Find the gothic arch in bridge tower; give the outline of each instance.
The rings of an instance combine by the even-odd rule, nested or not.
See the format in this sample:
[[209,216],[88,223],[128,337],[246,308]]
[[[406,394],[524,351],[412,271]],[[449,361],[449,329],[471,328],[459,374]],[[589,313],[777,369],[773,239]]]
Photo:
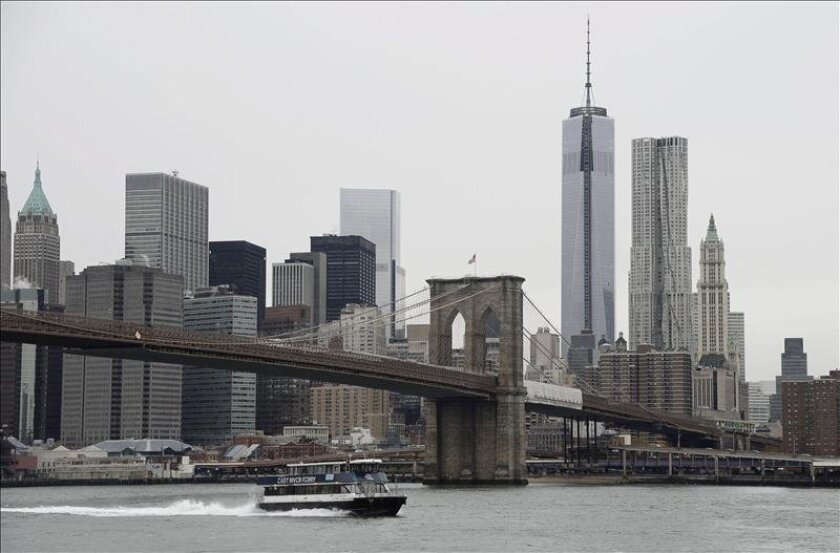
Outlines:
[[430,363],[449,366],[452,362],[452,323],[459,313],[463,316],[465,328],[464,349],[464,371],[484,374],[488,372],[486,361],[488,323],[494,320],[498,323],[498,364],[493,370],[497,385],[496,393],[488,400],[445,398],[426,402],[426,437],[425,482],[430,483],[526,483],[525,464],[524,410],[525,390],[523,379],[522,278],[513,275],[491,278],[435,279],[428,280],[431,299],[430,311],[429,348]]

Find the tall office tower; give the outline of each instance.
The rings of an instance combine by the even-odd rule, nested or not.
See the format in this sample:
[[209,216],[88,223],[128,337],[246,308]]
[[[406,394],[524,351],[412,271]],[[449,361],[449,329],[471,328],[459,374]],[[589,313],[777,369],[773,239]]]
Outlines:
[[326,322],[340,319],[342,309],[349,304],[376,305],[376,247],[374,243],[360,236],[344,236],[326,235],[311,237],[311,251],[323,253],[327,255]]
[[[389,314],[401,308],[396,301],[405,296],[405,271],[401,265],[400,248],[400,196],[398,191],[392,190],[360,189],[349,189],[341,188],[340,193],[340,233],[345,236],[359,235],[373,242],[376,247],[376,295],[375,302],[382,310],[383,314]],[[406,323],[397,320],[392,322],[387,329],[388,337],[403,337]]]
[[724,243],[718,237],[713,215],[710,219],[705,239],[700,242],[700,277],[697,283],[697,300],[698,306],[697,319],[697,353],[700,360],[706,355],[723,355],[729,360],[730,345],[729,328],[729,298],[728,285],[725,275]]
[[[391,427],[389,431],[389,440],[398,441],[410,444],[422,444],[425,433],[425,425],[422,417],[424,401],[422,397],[398,393],[390,393],[391,409]],[[429,324],[409,324],[405,325],[405,338],[391,338],[386,345],[387,356],[399,359],[414,361],[420,363],[428,363]]]
[[58,304],[62,305],[66,305],[66,277],[75,275],[75,266],[73,261],[65,260],[61,260],[59,263],[59,287]]
[[531,366],[537,373],[538,380],[545,383],[560,384],[562,370],[561,359],[560,337],[558,334],[552,333],[548,327],[539,327],[537,333],[531,336],[530,343],[530,357],[529,361]]
[[[310,381],[262,373],[258,373],[256,385],[256,429],[261,430],[268,435],[282,434],[284,426],[296,426],[311,424],[311,389]],[[276,336],[299,331],[304,335],[311,325],[311,309],[307,306],[280,306],[267,308],[260,332],[262,336]]]
[[289,259],[285,262],[302,262],[310,264],[313,268],[313,280],[314,284],[313,291],[312,320],[313,324],[320,325],[326,322],[327,260],[326,254],[317,252],[298,252],[290,254]]
[[[347,436],[353,427],[370,427],[373,436],[380,439],[385,437],[391,417],[390,394],[386,391],[346,385],[326,384],[312,388],[312,417],[318,423],[330,426],[333,436]],[[341,318],[319,329],[319,345],[333,349],[383,356],[387,353],[386,343],[386,323],[377,307],[351,304],[341,310]]]
[[745,333],[745,318],[743,312],[729,312],[727,318],[728,322],[729,344],[729,354],[730,360],[734,363],[737,373],[738,383],[746,381]]
[[562,176],[562,242],[561,333],[566,337],[589,333],[594,334],[596,343],[603,337],[611,343],[614,339],[615,248],[614,243],[614,120],[607,116],[607,108],[593,106],[590,76],[589,25],[587,20],[586,106],[571,109],[569,118],[563,121],[562,136],[563,145]]
[[[236,434],[255,431],[256,391],[256,374],[252,372],[233,371],[215,368],[196,368],[184,368],[182,394],[182,439],[188,443],[198,445],[213,445],[230,443]],[[257,297],[236,294],[230,285],[224,285],[198,289],[191,298],[184,298],[184,328],[188,330],[219,333],[242,336],[257,336]]]
[[[310,307],[310,317],[314,316],[315,286],[315,271],[312,265],[303,261],[299,262],[288,260],[284,263],[272,263],[272,307],[302,305]],[[311,317],[310,325],[314,322]]]
[[12,234],[11,230],[10,207],[8,196],[8,190],[5,171],[0,171],[0,289],[6,289],[11,287],[11,238]]
[[[80,447],[110,439],[142,438],[179,439],[181,432],[181,400],[182,370],[179,365],[140,361],[65,355],[64,364],[61,439],[67,447]],[[183,323],[183,277],[167,274],[161,269],[132,264],[130,260],[122,260],[113,265],[89,266],[78,275],[67,277],[67,313],[86,317],[138,323],[147,326],[168,326],[181,328]]]
[[154,173],[126,174],[125,220],[125,255],[127,259],[147,262],[149,266],[162,269],[165,273],[183,276],[185,290],[193,290],[208,286],[209,276],[208,213],[209,197],[208,188],[180,178],[174,174]]
[[266,304],[266,249],[246,241],[210,241],[209,246],[210,251],[209,268],[209,286],[215,286],[228,284],[232,286],[236,294],[250,296],[257,298],[258,317],[257,322],[259,328],[264,317]]
[[801,381],[812,380],[813,377],[807,375],[807,353],[804,352],[804,343],[802,338],[784,338],[784,351],[781,355],[781,375],[776,377],[775,381],[776,387],[775,394],[771,395],[770,399],[771,413],[771,421],[781,421],[783,413],[782,382],[789,381]]
[[802,338],[784,338],[784,351],[781,355],[781,377],[783,381],[804,380],[809,380],[810,378],[807,373],[807,353],[804,352],[804,342]]
[[[0,342],[0,432],[4,436],[11,435],[26,443],[36,440],[56,439],[60,437],[61,390],[62,380],[62,348],[27,344]],[[42,311],[61,312],[60,307],[47,305],[47,295],[44,289],[29,288],[25,289],[5,289],[0,292],[0,303],[3,309],[14,309],[22,311]]]
[[629,343],[631,350],[641,344],[650,344],[659,351],[684,350],[694,354],[693,339],[691,261],[691,250],[687,245],[687,206],[688,194],[687,139],[679,137],[655,138],[646,137],[632,140],[632,230],[631,267],[629,279]]
[[54,303],[59,296],[59,276],[60,240],[57,216],[52,210],[42,188],[40,168],[37,164],[33,189],[18,216],[14,241],[14,279],[21,277],[27,279],[32,286],[45,289],[48,295],[47,302]]
[[586,379],[598,362],[597,346],[594,334],[588,333],[572,335],[566,356],[569,372],[577,379]]

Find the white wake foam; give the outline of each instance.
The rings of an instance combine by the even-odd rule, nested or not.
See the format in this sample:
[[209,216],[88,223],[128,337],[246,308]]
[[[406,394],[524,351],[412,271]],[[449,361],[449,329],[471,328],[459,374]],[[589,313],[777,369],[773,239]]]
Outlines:
[[333,517],[346,515],[346,513],[327,509],[303,509],[283,512],[279,511],[266,512],[258,508],[252,503],[235,506],[227,506],[217,502],[211,502],[207,503],[190,499],[183,499],[165,506],[139,507],[116,506],[112,507],[89,507],[64,505],[60,506],[42,506],[34,507],[0,508],[0,513],[52,514],[100,517],[115,517],[160,516],[164,517],[179,516],[234,516],[238,517],[251,516],[319,517]]

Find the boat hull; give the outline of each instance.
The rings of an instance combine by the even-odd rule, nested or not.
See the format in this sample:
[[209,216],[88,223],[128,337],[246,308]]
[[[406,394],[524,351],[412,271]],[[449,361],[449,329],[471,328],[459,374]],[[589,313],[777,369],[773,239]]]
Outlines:
[[390,497],[364,498],[356,498],[344,501],[330,501],[282,502],[258,503],[259,508],[268,511],[287,511],[303,509],[334,509],[344,511],[356,516],[395,516],[406,502],[406,497],[392,496]]

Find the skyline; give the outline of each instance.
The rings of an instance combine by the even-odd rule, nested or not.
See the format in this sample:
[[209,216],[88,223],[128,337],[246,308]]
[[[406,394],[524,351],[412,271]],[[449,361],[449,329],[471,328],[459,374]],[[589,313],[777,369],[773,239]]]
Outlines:
[[[514,272],[526,278],[525,288],[560,325],[560,241],[561,125],[570,108],[580,104],[585,62],[585,6],[481,5],[481,18],[460,29],[457,20],[480,12],[466,6],[248,6],[234,12],[223,6],[195,12],[183,7],[2,5],[2,156],[13,219],[31,189],[35,158],[41,156],[45,192],[62,223],[62,258],[75,261],[77,270],[122,257],[125,173],[179,169],[183,178],[210,188],[210,240],[248,240],[268,249],[267,263],[282,262],[290,252],[306,250],[309,236],[338,231],[339,188],[390,188],[400,191],[403,206],[403,261],[411,293],[432,275],[454,277],[472,272],[466,261],[477,252],[480,273]],[[616,121],[616,331],[628,336],[627,291],[630,251],[630,139],[645,136],[684,135],[690,143],[688,240],[696,276],[699,245],[712,212],[727,248],[727,271],[734,311],[746,312],[747,380],[767,380],[779,373],[784,337],[804,337],[812,374],[824,374],[838,365],[837,190],[837,5],[800,7],[644,6],[638,9],[686,23],[687,28],[657,30],[674,51],[655,48],[642,33],[620,32],[619,24],[639,31],[654,23],[621,20],[628,8],[604,5],[592,12],[593,83],[597,105],[608,105]],[[241,12],[262,13],[247,49],[213,52],[190,46],[191,31],[210,38],[221,23],[247,28]],[[170,41],[176,28],[187,37],[183,50],[156,52],[137,35],[150,13]],[[720,40],[676,65],[668,58],[713,23],[721,25]],[[272,38],[299,47],[274,69],[291,69],[292,79],[270,82],[262,66],[288,50],[252,48],[272,44]],[[769,28],[753,29],[765,40],[733,47],[734,30],[757,16]],[[258,33],[260,26],[289,20],[304,27],[304,36],[270,37]],[[699,62],[718,70],[719,88],[696,94],[704,100],[691,105],[679,95],[712,78]],[[95,88],[88,73],[110,60],[125,62]],[[129,87],[142,72],[164,70],[142,94]],[[258,101],[250,97],[261,89],[232,86],[216,62],[247,84],[268,85]],[[214,81],[230,110],[199,101]],[[128,12],[138,20],[134,29],[109,28],[105,21]],[[832,53],[821,61],[807,57],[816,47],[804,37],[822,41]],[[780,184],[812,192],[809,202],[772,189]],[[809,90],[805,104],[793,81],[829,83]],[[814,245],[807,265],[790,260],[805,244]],[[751,103],[731,103],[730,88],[752,93]],[[93,30],[114,42],[112,52],[93,50],[102,40]],[[81,64],[78,77],[58,62],[69,58]],[[89,217],[92,196],[102,208],[97,218]],[[99,231],[105,216],[115,232]],[[127,111],[133,101],[140,106],[135,119]],[[411,25],[401,21],[404,13],[415,14]],[[745,58],[721,63],[721,54]],[[357,31],[372,25],[376,37]],[[430,256],[427,244],[444,244]],[[185,28],[187,14],[200,22]],[[194,80],[178,82],[184,72]],[[645,46],[658,55],[642,55]]]

